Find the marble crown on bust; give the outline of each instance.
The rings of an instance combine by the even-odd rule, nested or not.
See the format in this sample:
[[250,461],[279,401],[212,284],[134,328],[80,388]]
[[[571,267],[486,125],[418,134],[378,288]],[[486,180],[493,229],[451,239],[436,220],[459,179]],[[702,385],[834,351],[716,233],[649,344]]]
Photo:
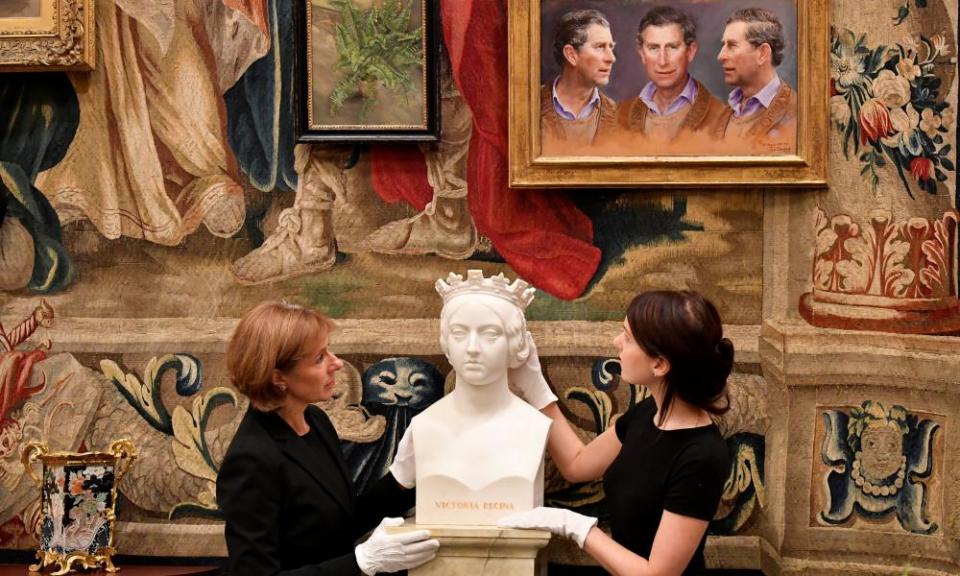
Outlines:
[[527,510],[543,503],[543,459],[550,420],[512,393],[508,387],[508,370],[522,365],[529,355],[524,311],[534,298],[535,289],[520,279],[510,283],[502,274],[485,279],[481,270],[469,270],[466,279],[454,273],[436,283],[437,292],[445,299],[441,315],[440,346],[457,375],[454,390],[414,418],[410,426],[417,473],[417,524],[494,525],[499,518],[509,513]]

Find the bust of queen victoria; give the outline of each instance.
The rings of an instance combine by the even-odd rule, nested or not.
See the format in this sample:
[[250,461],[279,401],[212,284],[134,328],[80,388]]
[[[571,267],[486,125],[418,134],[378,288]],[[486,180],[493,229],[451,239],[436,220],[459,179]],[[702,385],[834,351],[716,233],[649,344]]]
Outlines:
[[453,391],[414,418],[398,450],[397,460],[414,459],[417,491],[416,506],[418,524],[493,525],[505,514],[527,510],[542,504],[543,486],[543,458],[550,420],[511,392],[508,387],[508,370],[523,365],[529,354],[524,311],[533,298],[535,290],[520,279],[510,283],[501,275],[485,279],[480,270],[469,270],[466,280],[454,273],[436,283],[437,290],[444,300],[440,321],[440,346],[455,371],[456,383]]

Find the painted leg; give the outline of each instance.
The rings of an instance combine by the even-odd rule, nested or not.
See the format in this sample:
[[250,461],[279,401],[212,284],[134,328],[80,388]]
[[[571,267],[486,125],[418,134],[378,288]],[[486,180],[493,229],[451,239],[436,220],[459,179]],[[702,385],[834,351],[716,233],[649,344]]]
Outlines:
[[452,259],[466,259],[472,255],[477,245],[477,232],[468,208],[465,175],[466,160],[472,129],[472,115],[457,91],[451,77],[444,87],[444,94],[441,105],[444,122],[441,140],[436,146],[424,146],[429,182],[434,191],[433,199],[420,214],[386,224],[372,233],[365,242],[368,249],[378,253],[419,255],[433,254]]
[[298,183],[294,205],[280,213],[278,226],[264,244],[235,262],[232,267],[232,273],[240,284],[251,285],[273,282],[305,274],[323,271],[332,268],[336,260],[336,243],[334,235],[332,209],[339,178],[340,169],[332,155],[319,149],[315,151],[308,145],[298,145],[296,149],[296,169],[299,175]]

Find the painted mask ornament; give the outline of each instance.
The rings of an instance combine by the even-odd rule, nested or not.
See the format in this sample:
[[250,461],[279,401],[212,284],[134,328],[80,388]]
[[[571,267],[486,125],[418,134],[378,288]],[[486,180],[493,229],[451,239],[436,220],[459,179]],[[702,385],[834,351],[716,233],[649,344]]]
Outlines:
[[827,475],[828,501],[820,515],[825,524],[845,524],[855,512],[867,520],[883,522],[894,512],[903,529],[916,534],[932,534],[939,526],[929,520],[926,508],[928,498],[925,480],[933,473],[932,443],[939,424],[929,419],[923,419],[908,413],[902,406],[894,406],[887,410],[879,402],[868,401],[848,412],[834,409],[823,412],[826,433],[821,450],[822,461],[833,469]]
[[444,380],[442,375],[432,363],[416,358],[401,357],[384,359],[372,365],[364,371],[362,378],[362,407],[371,415],[385,417],[384,433],[374,442],[359,443],[343,442],[343,449],[357,489],[361,493],[387,473],[395,453],[395,448],[414,417],[442,397]]

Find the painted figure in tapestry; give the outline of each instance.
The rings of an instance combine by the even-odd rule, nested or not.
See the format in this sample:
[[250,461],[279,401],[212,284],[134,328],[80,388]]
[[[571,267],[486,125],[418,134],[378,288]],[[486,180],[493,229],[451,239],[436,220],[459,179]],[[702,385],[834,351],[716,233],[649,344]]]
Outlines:
[[746,8],[737,11],[728,18],[722,41],[722,47],[717,58],[723,69],[724,81],[733,88],[728,97],[729,109],[717,133],[729,145],[740,151],[764,154],[777,154],[792,153],[796,147],[797,115],[797,95],[780,77],[776,69],[782,62],[785,43],[782,22],[771,12],[762,8]]
[[662,145],[671,143],[688,146],[709,135],[724,114],[724,106],[702,83],[690,74],[689,67],[698,53],[697,24],[687,12],[668,6],[658,6],[651,9],[641,18],[637,32],[637,51],[649,79],[638,96],[621,103],[618,113],[618,123],[631,134],[623,142],[624,148],[639,153],[651,153],[650,145],[662,152]]
[[834,409],[822,412],[825,434],[820,453],[821,460],[831,469],[823,479],[828,499],[819,515],[820,520],[827,525],[845,524],[855,515],[874,522],[884,522],[893,514],[903,529],[914,534],[930,534],[938,531],[938,524],[930,519],[927,506],[930,497],[926,481],[932,475],[935,464],[933,450],[934,435],[940,427],[936,421],[909,413],[901,406],[893,406],[888,410],[879,402],[867,401],[849,411]]
[[[165,245],[177,245],[202,224],[215,236],[230,237],[242,227],[245,214],[245,200],[238,166],[228,144],[223,92],[230,88],[251,63],[269,50],[263,6],[251,1],[198,3],[185,1],[154,3],[107,0],[97,3],[98,57],[96,73],[70,75],[79,95],[81,115],[76,137],[62,162],[38,176],[37,186],[45,192],[64,223],[86,218],[107,238],[134,237]],[[111,162],[101,156],[110,150]]]
[[74,139],[81,114],[76,93],[64,74],[16,74],[5,76],[0,85],[0,291],[14,291],[25,289],[37,293],[50,293],[64,290],[76,276],[73,262],[63,243],[60,218],[37,182],[40,174],[61,162]]
[[554,34],[553,57],[562,70],[551,84],[541,86],[541,132],[543,152],[549,154],[564,150],[573,152],[587,146],[601,144],[616,132],[616,103],[599,89],[609,83],[615,60],[614,50],[615,44],[607,18],[597,10],[577,10],[566,13],[561,17]]

